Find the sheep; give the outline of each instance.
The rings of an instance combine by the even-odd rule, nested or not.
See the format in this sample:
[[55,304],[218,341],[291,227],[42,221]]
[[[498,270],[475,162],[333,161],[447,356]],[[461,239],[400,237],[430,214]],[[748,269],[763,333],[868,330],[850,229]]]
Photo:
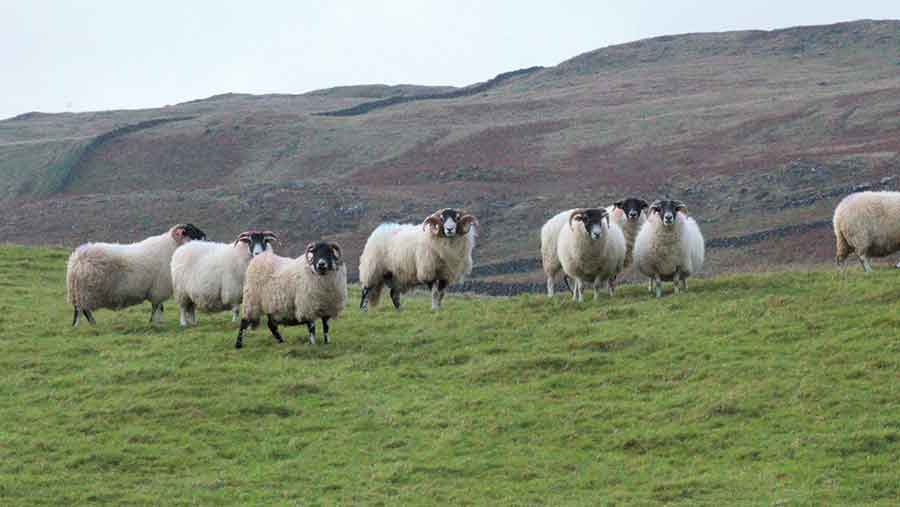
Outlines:
[[401,305],[400,295],[421,284],[426,284],[432,293],[432,310],[440,308],[447,286],[462,279],[472,271],[472,251],[474,247],[478,223],[475,217],[454,209],[447,208],[439,210],[425,219],[421,225],[405,224],[383,224],[376,228],[367,240],[360,258],[359,276],[362,287],[360,310],[367,311],[369,306],[377,306],[384,286],[390,287],[390,296],[395,308],[399,310]]
[[599,286],[605,282],[610,296],[614,295],[614,280],[623,269],[626,252],[626,241],[621,229],[616,223],[611,223],[606,209],[601,208],[574,209],[569,213],[568,224],[559,231],[557,246],[557,256],[564,272],[573,280],[573,300],[579,302],[583,301],[583,289],[585,282],[591,282],[594,289],[594,299],[597,299]]
[[649,206],[646,201],[636,198],[627,198],[616,202],[607,208],[611,221],[619,225],[623,232],[626,242],[626,253],[624,269],[628,269],[632,265],[633,259],[634,241],[640,229],[646,221],[646,215],[643,211]]
[[635,240],[634,253],[634,261],[638,271],[650,278],[650,289],[655,292],[657,298],[662,296],[662,281],[673,281],[676,294],[681,289],[687,291],[687,278],[701,270],[705,253],[704,239],[694,219],[687,215],[687,207],[679,200],[658,200],[650,205],[650,211],[646,223],[640,230]]
[[836,242],[836,263],[841,269],[850,252],[856,254],[865,272],[873,271],[868,259],[872,257],[885,257],[900,250],[900,192],[883,191],[877,192],[868,191],[850,194],[840,201],[834,212],[833,225]]
[[306,324],[309,332],[308,341],[315,345],[316,319],[322,319],[324,343],[330,343],[329,320],[338,316],[347,304],[347,268],[342,259],[340,247],[336,243],[316,242],[308,245],[303,256],[294,259],[280,256],[268,251],[254,257],[249,263],[244,283],[240,330],[235,345],[237,349],[242,348],[245,330],[251,326],[256,327],[264,313],[267,317],[267,325],[274,338],[280,343],[284,341],[278,330],[278,325],[293,325]]
[[563,271],[558,255],[557,250],[559,233],[565,225],[571,214],[575,210],[571,209],[559,213],[551,218],[542,226],[541,233],[541,247],[542,265],[547,281],[547,293],[550,298],[554,297],[555,281],[558,274]]
[[176,250],[171,261],[171,274],[173,283],[174,299],[179,305],[181,326],[197,325],[196,311],[197,307],[206,312],[216,312],[231,309],[233,322],[238,319],[246,269],[251,259],[258,254],[271,249],[271,243],[277,241],[277,236],[270,231],[258,231],[252,230],[241,233],[235,242],[231,244],[202,241],[194,241]]
[[74,308],[72,327],[78,326],[82,314],[92,324],[96,323],[92,313],[95,309],[104,308],[116,310],[135,305],[147,300],[152,304],[150,322],[154,324],[161,322],[163,310],[162,302],[172,296],[172,285],[170,262],[173,254],[178,247],[193,240],[205,239],[205,233],[191,224],[177,224],[166,233],[131,244],[87,243],[80,246],[69,256],[67,267],[67,300]]

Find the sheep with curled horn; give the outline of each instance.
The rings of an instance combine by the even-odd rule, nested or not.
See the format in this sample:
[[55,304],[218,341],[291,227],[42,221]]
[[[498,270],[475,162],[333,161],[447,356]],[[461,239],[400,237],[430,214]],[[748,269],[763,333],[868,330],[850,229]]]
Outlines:
[[395,308],[400,309],[400,295],[417,286],[424,285],[431,289],[433,310],[440,309],[447,286],[460,281],[472,271],[472,254],[475,244],[478,222],[474,216],[452,208],[444,208],[428,216],[420,225],[387,223],[379,225],[368,238],[360,258],[359,276],[362,289],[360,308],[364,311],[377,305],[384,287],[390,288],[390,296]]
[[296,258],[282,257],[268,251],[253,258],[247,269],[244,287],[240,329],[234,347],[242,349],[244,335],[247,328],[256,326],[264,314],[267,318],[267,325],[274,338],[280,343],[284,341],[278,329],[279,325],[291,326],[305,324],[309,332],[308,339],[311,344],[316,344],[316,320],[322,320],[324,343],[330,343],[329,320],[338,317],[347,303],[347,268],[343,261],[341,247],[335,243],[321,242],[309,243],[303,255]]
[[574,301],[582,301],[584,285],[589,282],[594,288],[594,299],[597,299],[600,287],[605,284],[610,296],[614,295],[615,279],[623,269],[626,251],[625,239],[621,229],[616,223],[610,221],[607,211],[602,208],[581,208],[570,211],[567,225],[560,230],[557,245],[557,255],[562,269],[573,282],[572,288]]
[[241,233],[233,243],[223,243],[204,241],[195,241],[178,249],[172,257],[171,270],[175,299],[180,309],[180,322],[182,326],[195,325],[197,321],[196,309],[209,313],[232,310],[232,322],[238,319],[246,270],[252,258],[264,252],[272,250],[272,244],[277,242],[277,235],[271,231],[248,230]]
[[102,308],[117,310],[148,301],[152,304],[150,322],[156,325],[162,321],[163,304],[173,293],[170,263],[173,254],[179,247],[195,240],[206,239],[203,231],[191,224],[179,224],[172,227],[165,233],[147,238],[139,242],[128,244],[104,243],[87,243],[80,246],[70,255],[67,266],[67,299],[74,309],[72,327],[77,326],[82,315],[92,324],[96,324],[92,311]]
[[657,298],[662,296],[662,281],[674,281],[675,292],[687,289],[687,278],[699,272],[704,262],[705,250],[704,240],[696,221],[687,214],[687,208],[681,200],[655,200],[650,206],[650,212],[646,222],[639,232],[635,241],[634,254],[634,261],[638,271],[649,278],[651,292],[655,292]]

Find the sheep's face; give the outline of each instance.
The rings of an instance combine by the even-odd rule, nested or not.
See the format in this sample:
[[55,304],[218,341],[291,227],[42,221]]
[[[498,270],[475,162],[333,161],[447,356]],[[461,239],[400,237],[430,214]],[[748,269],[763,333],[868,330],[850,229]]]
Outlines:
[[656,200],[650,207],[651,213],[655,213],[659,214],[661,220],[664,225],[669,226],[674,225],[677,218],[678,212],[686,212],[687,210],[686,206],[681,201],[675,200]]
[[637,221],[644,209],[648,208],[648,203],[642,199],[632,198],[628,198],[614,203],[614,207],[622,209],[628,221]]
[[576,209],[571,213],[569,222],[574,231],[579,226],[584,228],[591,240],[598,240],[603,236],[605,229],[609,227],[609,217],[606,210],[601,208],[592,208],[588,209]]
[[433,234],[440,237],[452,238],[461,235],[467,234],[473,225],[477,225],[477,221],[474,216],[465,214],[458,210],[447,208],[438,211],[426,218],[422,225],[425,230],[430,229]]
[[248,249],[249,256],[253,257],[271,249],[271,244],[277,241],[277,237],[272,231],[261,231],[251,230],[242,233],[235,242],[235,246],[239,243],[243,243]]
[[206,234],[201,230],[192,224],[188,223],[189,224],[178,224],[172,228],[172,236],[178,244],[182,244],[192,240],[206,240]]
[[337,270],[341,264],[341,249],[336,243],[318,242],[316,243],[310,243],[307,247],[305,256],[308,264],[318,275],[325,275],[332,271]]

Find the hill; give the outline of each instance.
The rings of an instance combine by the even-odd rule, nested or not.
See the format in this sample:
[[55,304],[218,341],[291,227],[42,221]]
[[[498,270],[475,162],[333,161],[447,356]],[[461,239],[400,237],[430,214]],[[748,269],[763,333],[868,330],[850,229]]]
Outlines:
[[69,328],[70,310],[63,299],[66,251],[0,245],[0,334],[4,427],[0,434],[0,495],[3,505],[148,504],[248,505],[252,504],[555,505],[896,505],[900,499],[895,463],[900,459],[898,309],[900,272],[882,269],[867,277],[855,269],[843,277],[830,270],[725,276],[697,282],[687,294],[652,300],[643,286],[626,286],[616,298],[580,304],[532,295],[498,298],[451,295],[440,313],[431,313],[426,297],[411,298],[403,312],[383,309],[364,315],[352,307],[332,326],[332,345],[307,346],[299,328],[288,328],[286,344],[277,345],[263,327],[249,335],[241,352],[232,347],[237,330],[226,314],[200,317],[200,326],[183,332],[171,305],[161,328],[147,325],[148,306],[117,313],[99,311],[97,327]]
[[27,113],[0,123],[0,233],[11,242],[73,246],[88,239],[131,240],[153,234],[180,220],[198,223],[216,239],[227,240],[248,227],[268,227],[285,239],[282,250],[297,254],[306,242],[324,237],[341,242],[352,262],[372,227],[385,220],[417,221],[441,206],[463,207],[479,215],[483,228],[476,256],[478,287],[529,287],[541,277],[535,270],[541,222],[558,210],[586,203],[605,204],[624,195],[680,198],[687,202],[714,248],[707,269],[712,273],[821,262],[834,255],[828,219],[839,197],[858,188],[896,188],[900,148],[900,21],[866,21],[823,26],[659,37],[591,51],[552,67],[521,69],[465,88],[369,85],[344,87],[296,95],[227,94],[156,109],[72,114]]

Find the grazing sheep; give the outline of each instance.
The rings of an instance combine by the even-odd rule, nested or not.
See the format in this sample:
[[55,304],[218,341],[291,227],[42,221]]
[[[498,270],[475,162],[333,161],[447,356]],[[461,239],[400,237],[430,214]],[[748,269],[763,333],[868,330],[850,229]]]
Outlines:
[[278,239],[271,231],[254,231],[242,232],[235,242],[231,244],[202,241],[195,241],[178,248],[172,257],[171,270],[175,300],[180,307],[180,322],[182,326],[197,323],[196,308],[209,313],[232,309],[232,321],[237,321],[242,296],[245,273],[248,265],[254,256],[271,249],[270,244]]
[[74,307],[73,327],[78,325],[81,313],[91,324],[95,324],[93,310],[103,308],[116,310],[141,303],[147,299],[152,305],[150,322],[157,323],[161,321],[163,309],[162,303],[172,295],[172,285],[170,262],[173,254],[179,246],[196,239],[205,239],[205,234],[192,224],[178,224],[167,232],[132,244],[88,243],[79,246],[69,257],[67,269],[67,301]]
[[624,235],[626,242],[626,253],[624,269],[628,269],[631,265],[633,260],[634,241],[640,229],[646,221],[646,215],[643,211],[649,206],[646,201],[636,198],[628,198],[616,202],[607,208],[611,222],[618,224]]
[[315,345],[315,320],[322,319],[324,343],[329,343],[329,319],[337,317],[346,305],[347,297],[347,271],[345,263],[341,259],[341,249],[336,243],[309,243],[304,255],[295,259],[277,256],[269,250],[253,258],[247,269],[243,293],[242,318],[235,348],[243,347],[243,334],[248,327],[258,325],[261,315],[266,314],[268,328],[279,343],[284,341],[276,326],[306,324],[309,331],[309,342]]
[[605,282],[611,297],[614,292],[614,280],[623,269],[626,252],[626,246],[624,234],[618,225],[610,222],[608,212],[604,208],[574,209],[569,214],[568,225],[560,229],[557,245],[557,256],[566,275],[573,280],[573,299],[579,302],[583,301],[583,289],[585,282],[590,282],[594,289],[594,298],[597,299],[599,286]]
[[360,259],[359,275],[362,288],[360,309],[366,311],[370,305],[376,307],[385,284],[390,288],[390,296],[395,307],[400,309],[400,295],[421,284],[427,285],[432,292],[432,310],[439,309],[447,286],[462,279],[472,270],[472,251],[475,245],[477,222],[475,217],[453,209],[442,209],[427,217],[421,225],[405,224],[383,224],[376,228],[367,240]]
[[680,200],[659,200],[651,204],[648,218],[635,240],[634,255],[635,264],[640,272],[650,278],[651,291],[655,289],[656,298],[662,296],[662,281],[673,281],[676,294],[680,289],[687,290],[687,278],[701,270],[704,259],[705,247],[703,237],[695,221],[686,214],[687,208]]
[[856,253],[865,272],[871,272],[870,258],[887,256],[900,250],[900,192],[881,191],[879,192],[861,192],[848,195],[836,206],[833,219],[833,224],[836,241],[836,263],[841,267],[850,253]]

